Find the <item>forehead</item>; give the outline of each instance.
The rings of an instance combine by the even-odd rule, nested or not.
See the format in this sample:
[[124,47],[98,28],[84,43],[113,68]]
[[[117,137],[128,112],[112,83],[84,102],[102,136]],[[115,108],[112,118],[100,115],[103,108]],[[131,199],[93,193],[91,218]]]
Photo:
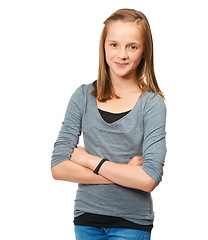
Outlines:
[[109,23],[107,31],[107,36],[106,40],[110,40],[130,42],[140,42],[140,44],[143,40],[142,35],[142,31],[139,25],[133,22],[124,22],[119,20],[117,21],[116,21]]

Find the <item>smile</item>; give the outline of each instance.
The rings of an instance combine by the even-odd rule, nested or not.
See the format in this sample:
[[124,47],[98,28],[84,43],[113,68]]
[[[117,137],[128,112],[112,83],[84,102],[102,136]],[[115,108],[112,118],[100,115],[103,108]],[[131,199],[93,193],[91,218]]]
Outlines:
[[114,62],[118,67],[124,67],[128,65],[128,63],[124,63]]

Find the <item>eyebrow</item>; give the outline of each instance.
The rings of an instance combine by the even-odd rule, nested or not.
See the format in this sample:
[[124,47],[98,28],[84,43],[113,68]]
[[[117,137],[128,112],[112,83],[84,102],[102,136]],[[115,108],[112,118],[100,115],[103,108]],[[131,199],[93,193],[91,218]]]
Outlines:
[[[135,42],[131,42],[127,43],[127,45],[141,45],[141,43]],[[107,42],[113,42],[118,43],[118,41],[114,40],[107,40]]]

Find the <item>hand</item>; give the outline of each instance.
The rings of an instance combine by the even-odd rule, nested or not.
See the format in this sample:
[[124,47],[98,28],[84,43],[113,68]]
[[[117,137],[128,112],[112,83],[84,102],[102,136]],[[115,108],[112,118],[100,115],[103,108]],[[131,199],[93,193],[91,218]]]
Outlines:
[[91,155],[88,153],[87,152],[84,148],[80,147],[76,147],[78,148],[74,148],[73,152],[71,156],[71,160],[70,158],[71,161],[80,165],[84,167],[88,167],[88,160],[90,159]]
[[143,162],[142,161],[142,156],[137,156],[133,157],[129,162],[128,165],[137,166],[142,166]]

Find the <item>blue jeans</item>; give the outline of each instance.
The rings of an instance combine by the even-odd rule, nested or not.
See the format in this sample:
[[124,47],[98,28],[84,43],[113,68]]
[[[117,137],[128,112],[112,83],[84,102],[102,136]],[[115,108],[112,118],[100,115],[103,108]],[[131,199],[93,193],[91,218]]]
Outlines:
[[95,227],[85,226],[79,226],[75,225],[75,230],[76,240],[150,240],[151,234],[151,232],[149,232],[138,230],[133,229],[117,228],[106,228],[98,227],[100,228]]

